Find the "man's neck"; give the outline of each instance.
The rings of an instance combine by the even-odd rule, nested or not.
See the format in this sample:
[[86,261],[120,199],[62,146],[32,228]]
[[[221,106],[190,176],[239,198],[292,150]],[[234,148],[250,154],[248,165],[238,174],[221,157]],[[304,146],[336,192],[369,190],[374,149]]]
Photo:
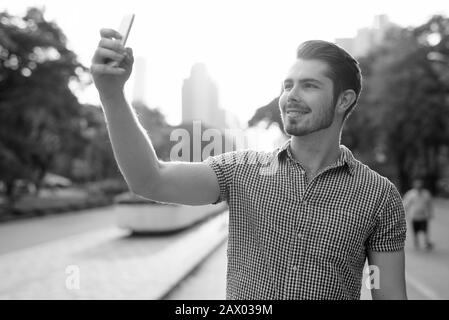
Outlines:
[[340,134],[330,134],[324,130],[322,130],[306,136],[292,136],[290,144],[292,155],[303,167],[306,171],[309,182],[314,177],[324,168],[336,162],[340,156]]

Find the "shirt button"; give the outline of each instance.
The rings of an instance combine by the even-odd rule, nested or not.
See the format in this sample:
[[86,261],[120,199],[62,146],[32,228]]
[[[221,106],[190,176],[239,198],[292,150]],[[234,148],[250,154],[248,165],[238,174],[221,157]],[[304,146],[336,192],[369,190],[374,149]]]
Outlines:
[[292,266],[294,267],[292,268],[294,271],[298,271],[299,267],[298,269],[298,266],[294,265],[296,266]]
[[303,203],[304,206],[307,206],[308,204],[307,200],[304,200]]
[[302,239],[303,237],[302,233],[298,233],[297,235],[299,239]]

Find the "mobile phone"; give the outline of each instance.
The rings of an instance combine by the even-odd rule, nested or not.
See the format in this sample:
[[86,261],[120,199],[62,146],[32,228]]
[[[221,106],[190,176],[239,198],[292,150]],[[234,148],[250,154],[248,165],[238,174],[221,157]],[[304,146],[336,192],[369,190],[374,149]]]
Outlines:
[[[126,14],[122,19],[118,32],[121,34],[122,38],[120,41],[123,46],[125,46],[132,26],[134,21],[135,14]],[[116,67],[120,64],[116,61],[113,61],[108,64],[111,66]]]
[[131,28],[132,27],[135,15],[133,14],[128,14],[124,16],[122,20],[119,28],[118,31],[122,36],[121,43],[124,47],[126,44],[126,42],[130,32]]

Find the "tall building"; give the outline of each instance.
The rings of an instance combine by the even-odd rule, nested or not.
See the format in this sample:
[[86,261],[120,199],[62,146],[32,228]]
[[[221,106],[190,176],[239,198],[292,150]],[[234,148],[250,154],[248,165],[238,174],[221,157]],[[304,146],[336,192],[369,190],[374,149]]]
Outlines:
[[367,55],[371,49],[382,42],[387,32],[390,28],[396,26],[389,19],[387,15],[383,14],[384,15],[376,15],[373,22],[372,26],[363,28],[357,31],[356,37],[352,38],[338,38],[334,40],[336,44],[342,47],[355,57],[359,57]]
[[201,120],[205,125],[219,129],[224,129],[226,126],[226,112],[219,107],[219,97],[218,88],[208,73],[206,67],[203,63],[198,63],[192,66],[190,77],[184,80],[182,91],[182,122],[190,122],[194,120]]

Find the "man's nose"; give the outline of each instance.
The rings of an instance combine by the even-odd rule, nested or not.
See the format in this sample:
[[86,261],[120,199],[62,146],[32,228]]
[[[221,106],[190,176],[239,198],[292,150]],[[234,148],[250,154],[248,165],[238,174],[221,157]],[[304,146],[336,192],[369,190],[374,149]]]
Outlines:
[[301,100],[300,95],[300,90],[296,87],[298,86],[294,86],[290,91],[287,96],[287,100],[297,102]]

